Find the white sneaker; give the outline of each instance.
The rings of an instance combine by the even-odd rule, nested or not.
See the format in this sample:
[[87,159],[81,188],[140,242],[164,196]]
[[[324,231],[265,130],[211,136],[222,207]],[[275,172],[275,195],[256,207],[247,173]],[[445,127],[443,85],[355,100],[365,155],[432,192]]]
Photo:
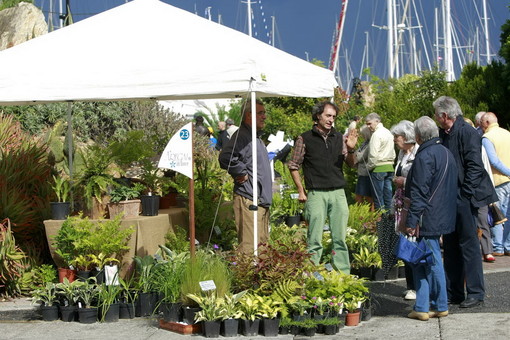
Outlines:
[[416,300],[416,292],[413,290],[408,290],[405,295],[404,298],[406,300]]

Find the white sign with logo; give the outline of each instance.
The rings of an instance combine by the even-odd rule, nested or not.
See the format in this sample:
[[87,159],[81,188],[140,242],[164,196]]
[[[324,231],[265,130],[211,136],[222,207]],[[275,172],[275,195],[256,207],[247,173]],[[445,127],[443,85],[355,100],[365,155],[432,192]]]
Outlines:
[[192,140],[191,136],[192,130],[192,123],[190,122],[183,127],[174,134],[165,148],[161,156],[158,166],[160,168],[164,168],[173,170],[182,174],[189,178],[193,178],[192,152]]

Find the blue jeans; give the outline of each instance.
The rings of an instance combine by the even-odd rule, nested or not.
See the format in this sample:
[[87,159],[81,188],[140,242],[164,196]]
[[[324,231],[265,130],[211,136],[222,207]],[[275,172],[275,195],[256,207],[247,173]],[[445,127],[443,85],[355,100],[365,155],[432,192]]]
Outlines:
[[433,264],[427,264],[413,265],[413,273],[414,283],[416,290],[416,299],[414,307],[414,310],[418,312],[428,312],[429,310],[440,311],[444,311],[448,310],[448,302],[445,273],[443,266],[439,241],[439,237],[430,237],[424,236],[423,238],[427,243],[433,254]]
[[508,221],[502,224],[497,225],[491,228],[492,240],[493,244],[494,252],[501,253],[506,252],[510,252],[510,182],[508,182],[499,185],[495,188],[499,201],[498,205],[503,214],[507,217]]
[[374,202],[375,209],[383,209],[389,211],[391,206],[392,196],[392,180],[394,173],[392,172],[370,172],[370,175],[372,183],[372,195]]

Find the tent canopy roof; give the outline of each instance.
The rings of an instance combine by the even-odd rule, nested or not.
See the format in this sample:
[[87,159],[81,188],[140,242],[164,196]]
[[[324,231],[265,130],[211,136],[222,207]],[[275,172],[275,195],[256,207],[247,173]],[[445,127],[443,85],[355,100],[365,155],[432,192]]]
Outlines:
[[69,101],[89,101],[151,99],[165,100],[207,98],[231,98],[244,96],[251,91],[255,91],[258,97],[270,96],[331,97],[337,84],[331,71],[314,65],[239,32],[156,0],[135,0],[53,32],[0,52],[0,104],[11,105]]

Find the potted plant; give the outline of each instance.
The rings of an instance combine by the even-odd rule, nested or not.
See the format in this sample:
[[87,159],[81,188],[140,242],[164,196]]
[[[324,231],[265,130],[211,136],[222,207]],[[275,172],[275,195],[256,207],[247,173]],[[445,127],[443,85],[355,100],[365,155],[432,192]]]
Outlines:
[[171,179],[160,175],[160,170],[150,158],[145,158],[140,163],[142,173],[141,174],[141,181],[146,185],[146,194],[141,196],[142,206],[142,214],[145,216],[157,216],[160,204],[160,199],[162,194],[167,192],[171,185]]
[[344,303],[344,308],[346,309],[347,313],[345,321],[345,325],[348,326],[356,326],[359,324],[360,318],[360,301],[357,300],[359,299],[354,298],[349,300]]
[[79,299],[78,303],[79,309],[78,307],[79,322],[88,324],[96,322],[98,317],[97,299],[99,292],[98,286],[96,285],[95,278],[89,278],[83,285],[79,286],[78,290],[78,295]]
[[60,298],[60,304],[61,320],[65,322],[71,322],[77,320],[78,313],[77,312],[78,307],[77,304],[79,300],[79,291],[85,283],[81,281],[70,281],[66,278],[64,278],[63,282],[56,284],[57,294]]
[[107,285],[103,284],[99,286],[98,295],[99,319],[102,322],[117,322],[119,319],[119,306],[118,298],[123,288],[118,285]]
[[[59,262],[63,264],[63,266],[58,268],[59,278],[59,282],[63,282],[63,278],[67,277],[70,282],[74,281],[76,275],[76,271],[72,264],[73,260],[78,256],[78,251],[75,243],[87,237],[90,232],[91,224],[87,219],[82,219],[81,215],[77,216],[68,217],[64,222],[53,240],[53,245],[55,248],[55,253],[59,258]],[[76,224],[85,224],[79,226]]]
[[283,309],[282,305],[283,301],[276,300],[269,296],[256,296],[259,300],[259,311],[262,318],[261,331],[264,336],[277,336],[279,329],[280,318],[278,318],[279,314]]
[[323,327],[323,331],[325,335],[333,335],[337,333],[339,328],[339,322],[338,318],[330,317],[329,317],[320,321]]
[[354,268],[358,268],[360,272],[360,276],[371,280],[374,276],[374,270],[382,267],[382,261],[380,255],[376,250],[370,251],[368,247],[362,246],[357,253],[353,254],[353,260],[351,264]]
[[32,298],[32,303],[41,303],[41,308],[42,316],[44,321],[53,321],[58,319],[58,305],[56,304],[58,301],[57,295],[56,288],[54,283],[46,283],[45,286],[35,290],[31,292]]
[[93,269],[95,262],[93,258],[92,258],[90,254],[85,254],[87,255],[80,255],[76,256],[72,262],[72,264],[77,270],[77,274],[78,280],[82,281],[86,281],[89,279],[91,270]]
[[280,320],[279,330],[279,334],[280,334],[284,335],[289,334],[292,321],[291,319],[286,317],[282,317]]
[[222,323],[220,329],[220,333],[225,337],[232,337],[238,334],[239,319],[242,317],[242,313],[240,309],[240,300],[247,292],[246,290],[236,294],[231,294],[229,293],[224,296],[224,305],[222,311]]
[[305,319],[297,322],[300,325],[301,329],[301,333],[306,336],[313,336],[316,334],[317,328],[317,324],[315,320],[311,319]]
[[89,211],[89,216],[94,219],[103,218],[106,211],[106,196],[110,187],[112,187],[116,184],[114,180],[113,173],[120,170],[113,166],[115,158],[111,148],[96,145],[92,145],[80,151],[83,162],[83,168],[79,173],[78,183],[83,190],[82,194],[86,206]]
[[190,294],[186,295],[196,303],[202,309],[195,314],[195,322],[202,322],[204,336],[208,338],[219,337],[221,323],[222,313],[224,302],[223,298],[216,295],[215,291],[208,291],[200,295]]
[[321,320],[327,318],[329,313],[329,302],[328,300],[321,297],[314,296],[312,299],[313,307],[312,305],[313,311],[313,318],[316,320]]
[[135,316],[135,306],[137,297],[137,293],[133,288],[133,276],[129,276],[131,277],[127,280],[123,279],[119,277],[119,284],[121,288],[121,291],[119,295],[119,319],[133,319]]
[[296,321],[300,321],[305,319],[309,319],[311,316],[311,311],[312,305],[308,299],[304,294],[300,296],[295,296],[289,303],[292,314],[292,318]]
[[52,219],[57,220],[65,220],[70,214],[70,202],[68,202],[68,197],[70,190],[70,184],[68,180],[60,177],[53,176],[54,183],[53,181],[52,187],[55,193],[57,200],[56,202],[50,202],[51,209],[52,213]]
[[163,246],[159,246],[167,255],[163,261],[156,263],[151,278],[153,289],[160,293],[161,299],[159,308],[163,313],[163,318],[165,322],[180,322],[181,303],[179,302],[180,294],[182,275],[187,254],[183,253],[178,254],[171,251],[167,248]]
[[152,280],[152,271],[156,264],[154,257],[147,255],[143,257],[135,256],[134,260],[136,267],[136,275],[137,279],[136,283],[138,292],[135,309],[135,316],[148,316],[152,314],[156,308],[156,300],[153,296],[154,295]]
[[230,291],[231,277],[225,261],[221,256],[209,250],[198,250],[194,257],[188,256],[185,261],[181,285],[181,301],[183,304],[184,320],[191,324],[194,322],[194,313],[198,311],[198,306],[195,301],[189,298],[186,294],[193,294],[197,295],[201,293],[201,288],[198,282],[210,280],[214,281],[216,288],[216,295],[223,296]]
[[124,214],[121,216],[124,218],[130,218],[137,217],[139,214],[141,201],[135,198],[139,197],[140,193],[143,189],[143,185],[139,183],[135,183],[133,186],[119,185],[110,191],[110,203],[108,203],[108,207],[110,218],[112,218],[120,214]]
[[247,294],[242,297],[240,301],[241,321],[241,331],[244,336],[254,336],[258,335],[259,328],[261,315],[260,308],[260,301],[256,295],[252,294]]

